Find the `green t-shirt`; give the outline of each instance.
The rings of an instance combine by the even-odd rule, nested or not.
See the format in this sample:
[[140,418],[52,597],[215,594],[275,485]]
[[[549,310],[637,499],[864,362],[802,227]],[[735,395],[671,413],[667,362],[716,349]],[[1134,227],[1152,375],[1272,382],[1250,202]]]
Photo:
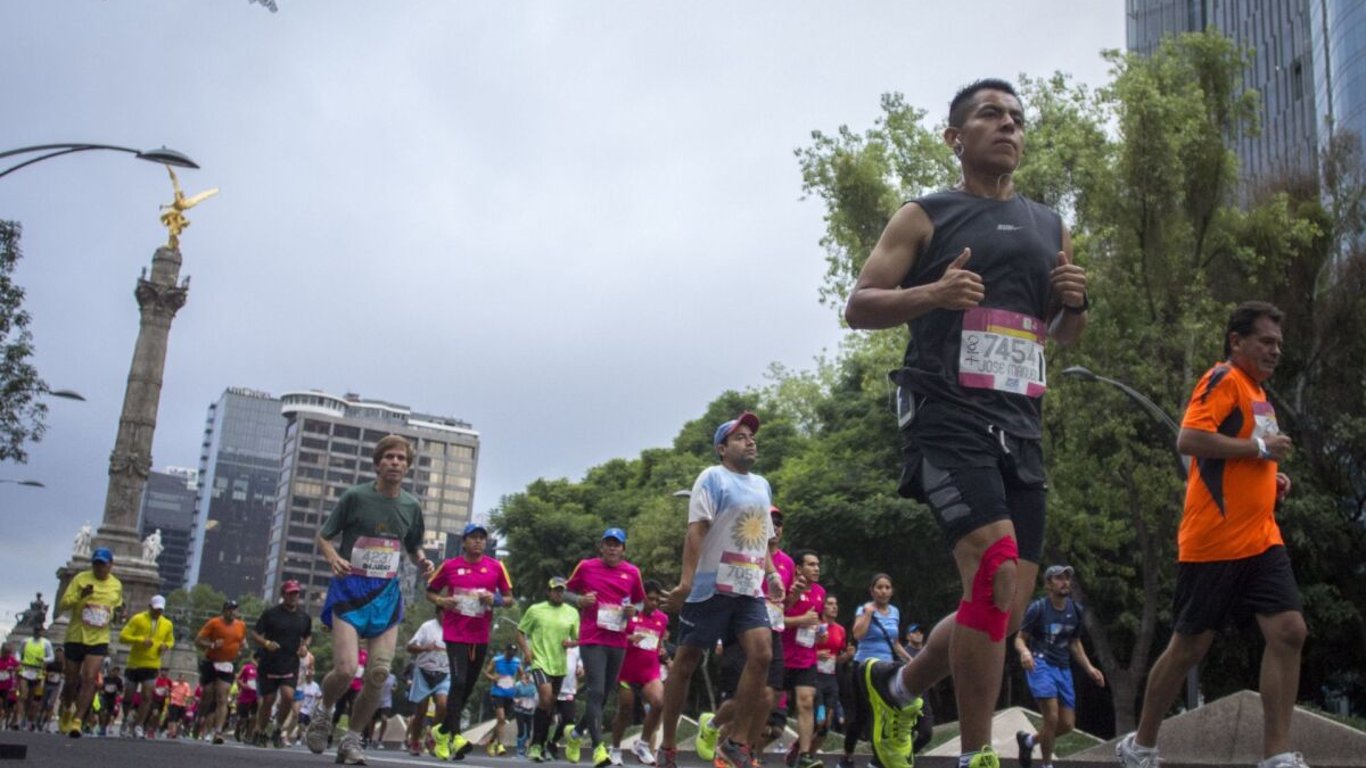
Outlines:
[[528,607],[519,624],[519,631],[528,638],[533,656],[531,668],[538,669],[551,676],[563,676],[567,674],[567,666],[565,640],[577,639],[580,617],[577,609],[567,604],[553,605],[546,600]]
[[344,492],[320,531],[322,538],[330,540],[341,534],[340,556],[349,560],[356,540],[362,537],[370,537],[399,540],[404,551],[411,553],[417,551],[422,545],[425,529],[421,507],[416,497],[401,489],[398,498],[390,498],[379,493],[373,481],[351,487]]

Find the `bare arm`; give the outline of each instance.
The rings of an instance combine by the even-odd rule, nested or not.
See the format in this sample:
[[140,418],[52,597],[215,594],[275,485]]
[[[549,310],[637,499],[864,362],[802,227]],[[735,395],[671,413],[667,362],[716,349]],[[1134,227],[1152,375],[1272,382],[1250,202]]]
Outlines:
[[[1216,432],[1210,432],[1182,427],[1178,435],[1177,448],[1181,454],[1198,458],[1259,458],[1260,447],[1255,439],[1230,437]],[[1273,459],[1281,460],[1289,456],[1293,443],[1289,436],[1282,434],[1273,434],[1263,439]]]
[[320,534],[315,537],[318,551],[328,562],[334,575],[345,576],[350,572],[351,567],[349,562],[341,557],[330,540],[326,539]]
[[1033,656],[1030,650],[1029,645],[1030,635],[1022,629],[1017,632],[1013,642],[1015,649],[1019,655],[1019,659],[1022,667],[1027,671],[1032,671],[1034,667],[1034,663]]
[[680,610],[690,592],[700,558],[702,545],[710,526],[709,521],[702,520],[689,523],[685,536],[682,567],[679,584],[668,595],[665,602],[669,609],[675,612]]
[[851,327],[863,329],[884,329],[902,325],[934,309],[967,309],[977,305],[985,295],[980,276],[963,268],[971,253],[966,248],[937,282],[903,289],[900,284],[912,268],[933,234],[933,224],[919,204],[911,203],[899,209],[886,226],[858,277],[845,309],[845,318]]
[[1080,637],[1074,637],[1069,644],[1069,648],[1074,658],[1078,661],[1085,672],[1100,686],[1104,687],[1104,677],[1101,671],[1092,664],[1086,653]]
[[1058,263],[1050,274],[1052,293],[1050,301],[1053,315],[1049,333],[1052,339],[1062,345],[1066,346],[1076,342],[1084,331],[1087,320],[1086,312],[1067,311],[1068,306],[1074,309],[1086,306],[1086,272],[1072,261],[1072,243],[1069,229],[1062,227],[1062,250],[1058,255]]
[[855,640],[860,641],[864,638],[869,630],[871,623],[872,615],[876,608],[870,608],[872,602],[864,606],[864,611],[860,614],[856,616],[850,631]]

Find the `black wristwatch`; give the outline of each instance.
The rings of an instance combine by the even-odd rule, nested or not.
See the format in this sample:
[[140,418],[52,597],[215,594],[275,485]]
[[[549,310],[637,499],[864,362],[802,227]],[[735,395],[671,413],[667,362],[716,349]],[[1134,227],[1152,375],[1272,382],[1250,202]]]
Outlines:
[[1063,310],[1072,314],[1082,314],[1088,311],[1090,306],[1089,298],[1089,294],[1085,293],[1083,295],[1083,304],[1078,307],[1074,307],[1063,304],[1062,305]]

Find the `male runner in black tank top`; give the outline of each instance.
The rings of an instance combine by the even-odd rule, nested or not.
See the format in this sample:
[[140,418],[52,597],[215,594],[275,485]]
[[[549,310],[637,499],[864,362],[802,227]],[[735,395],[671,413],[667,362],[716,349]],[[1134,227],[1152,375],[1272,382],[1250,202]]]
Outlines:
[[854,328],[889,328],[906,323],[912,332],[904,367],[891,375],[900,386],[899,407],[905,463],[900,491],[928,503],[951,543],[964,590],[959,609],[934,627],[924,651],[903,667],[875,661],[858,670],[860,694],[868,696],[874,716],[873,745],[884,768],[906,768],[912,722],[919,713],[918,695],[946,675],[953,674],[964,748],[959,765],[984,768],[1000,765],[990,746],[992,709],[999,693],[1007,632],[1018,626],[1030,589],[1036,576],[1042,549],[1046,484],[1042,469],[1040,403],[1047,381],[1043,348],[1048,337],[1065,345],[1078,339],[1086,323],[1086,273],[1071,261],[1070,236],[1057,213],[1014,192],[1012,177],[1023,155],[1024,111],[1010,83],[983,79],[963,89],[953,100],[944,139],[959,159],[963,176],[959,187],[906,203],[891,219],[858,278],[846,308],[846,319]]

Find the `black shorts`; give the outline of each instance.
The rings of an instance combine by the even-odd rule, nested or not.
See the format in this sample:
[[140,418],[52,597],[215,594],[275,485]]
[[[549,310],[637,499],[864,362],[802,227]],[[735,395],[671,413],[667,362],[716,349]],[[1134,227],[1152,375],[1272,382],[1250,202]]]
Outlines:
[[840,704],[838,676],[834,674],[823,674],[818,672],[816,676],[816,687],[817,691],[816,702],[818,706],[823,704],[828,712],[834,712]]
[[258,694],[263,697],[274,695],[280,688],[286,687],[292,690],[297,688],[297,669],[294,673],[285,675],[262,673],[258,676]]
[[552,695],[557,697],[560,691],[564,676],[548,675],[544,670],[534,667],[530,671],[531,683],[538,688],[545,685],[550,685],[552,689]]
[[679,638],[680,643],[707,650],[711,649],[718,641],[726,645],[731,645],[738,636],[751,629],[770,626],[765,600],[756,597],[715,594],[702,602],[685,603],[680,613],[681,630]]
[[800,669],[792,668],[785,668],[784,673],[783,690],[792,691],[798,687],[806,687],[815,688],[817,685],[816,667],[812,666]]
[[1245,627],[1255,616],[1302,610],[1301,597],[1285,546],[1277,545],[1256,556],[1228,561],[1178,563],[1177,581],[1173,605],[1174,628],[1178,633],[1190,636],[1223,629],[1231,624]]
[[1015,437],[984,425],[979,433],[960,430],[946,435],[937,424],[923,424],[919,413],[908,429],[902,430],[903,470],[899,494],[926,503],[952,546],[968,534],[991,523],[1009,519],[1013,523],[1020,558],[1035,563],[1041,562],[1044,535],[1047,487],[1040,441]]
[[[740,643],[736,641],[724,646],[721,661],[721,670],[718,693],[721,700],[733,698],[745,666],[746,658]],[[785,674],[780,632],[771,632],[773,640],[772,647],[772,656],[766,674],[766,686],[774,690],[783,690]]]
[[186,707],[179,705],[168,705],[166,713],[166,724],[177,723],[183,721],[185,717]]
[[126,670],[125,678],[130,685],[140,685],[146,682],[155,680],[158,675],[158,669],[152,668],[130,668]]
[[108,657],[109,643],[90,645],[73,642],[65,642],[63,648],[66,661],[80,663],[88,656],[101,657]]
[[101,691],[99,693],[101,699],[100,703],[102,708],[101,713],[103,714],[107,713],[111,717],[117,714],[117,708],[118,694]]
[[496,709],[500,708],[504,709],[505,714],[513,710],[514,701],[514,697],[507,697],[496,695],[490,695],[492,706]]
[[199,667],[201,686],[208,686],[216,682],[222,682],[230,684],[236,679],[236,671],[220,672],[214,668],[214,662],[207,659],[201,659]]

